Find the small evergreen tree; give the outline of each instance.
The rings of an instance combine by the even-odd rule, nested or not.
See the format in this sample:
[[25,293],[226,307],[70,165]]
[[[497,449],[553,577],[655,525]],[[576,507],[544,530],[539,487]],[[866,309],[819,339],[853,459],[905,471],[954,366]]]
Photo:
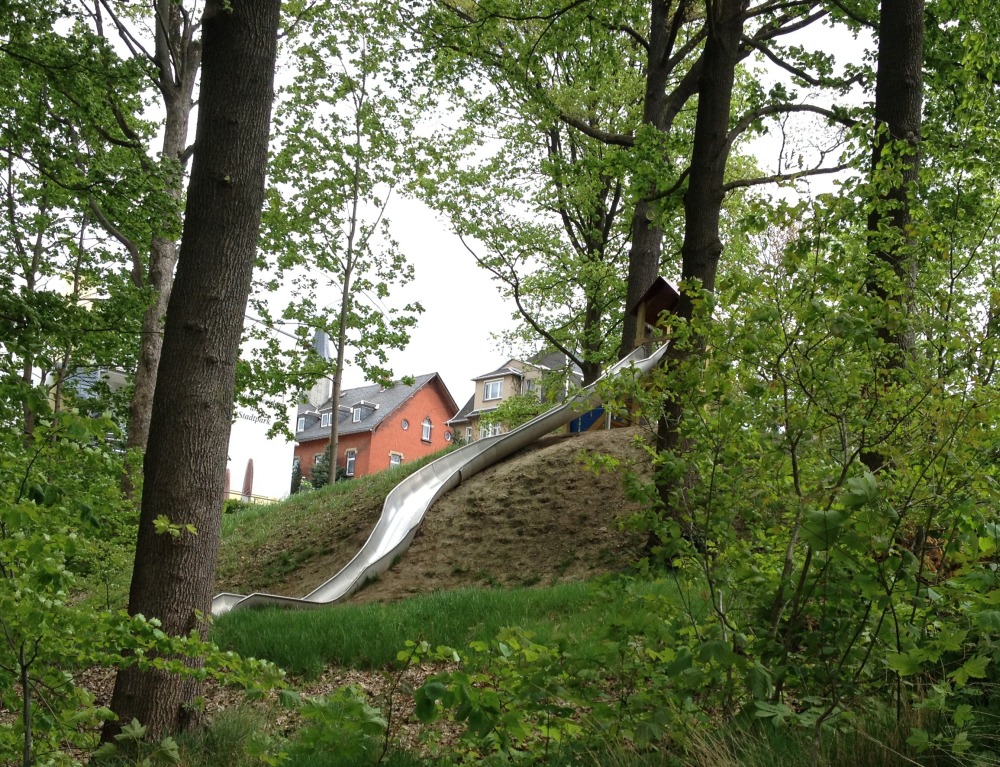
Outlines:
[[302,474],[300,461],[297,460],[293,462],[290,489],[290,494],[296,494],[302,490]]
[[328,451],[325,451],[316,461],[313,467],[311,475],[312,488],[317,489],[330,483],[330,468],[329,455]]

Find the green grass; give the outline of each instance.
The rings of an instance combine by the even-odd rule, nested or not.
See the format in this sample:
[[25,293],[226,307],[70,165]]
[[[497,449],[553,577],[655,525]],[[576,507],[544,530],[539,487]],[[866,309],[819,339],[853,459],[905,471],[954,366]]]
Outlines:
[[571,583],[543,589],[473,589],[435,593],[388,604],[347,605],[303,611],[272,609],[236,611],[225,616],[216,623],[212,637],[221,647],[247,655],[271,660],[295,675],[314,676],[328,664],[367,668],[381,667],[394,661],[406,640],[425,639],[433,645],[463,646],[471,639],[490,639],[504,626],[518,625],[547,638],[556,634],[571,635],[588,623],[587,614],[596,602],[595,591],[585,583]]

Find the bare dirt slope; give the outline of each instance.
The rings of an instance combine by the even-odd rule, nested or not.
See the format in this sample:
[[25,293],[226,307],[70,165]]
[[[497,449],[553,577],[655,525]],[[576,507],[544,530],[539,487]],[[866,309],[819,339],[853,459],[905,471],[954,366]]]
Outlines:
[[[580,579],[625,568],[638,558],[645,538],[641,534],[620,531],[618,521],[639,508],[625,499],[623,475],[628,468],[648,472],[649,459],[637,444],[638,429],[619,429],[578,435],[550,437],[475,476],[442,498],[430,509],[410,548],[397,564],[352,599],[357,602],[394,600],[422,592],[486,585],[509,586],[544,584]],[[618,461],[617,469],[595,471],[582,459],[586,453],[610,455]]]
[[[352,598],[352,602],[389,601],[425,592],[475,586],[545,585],[623,569],[637,559],[645,539],[641,534],[620,531],[618,522],[639,507],[626,499],[622,480],[626,471],[648,476],[649,458],[635,440],[642,434],[636,427],[574,435],[551,436],[471,478],[438,501],[428,513],[408,552],[387,572]],[[243,593],[258,590],[301,597],[346,565],[364,542],[378,518],[382,502],[374,498],[346,496],[329,508],[309,514],[308,525],[288,519],[282,535],[248,551],[221,568],[217,590]],[[582,458],[586,455],[609,455],[618,462],[611,470],[594,471]]]

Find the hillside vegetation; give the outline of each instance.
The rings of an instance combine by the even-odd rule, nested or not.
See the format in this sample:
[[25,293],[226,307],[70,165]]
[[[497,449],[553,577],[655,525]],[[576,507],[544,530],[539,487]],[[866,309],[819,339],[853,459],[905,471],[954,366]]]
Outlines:
[[[559,583],[623,569],[636,560],[644,539],[641,534],[620,530],[620,523],[639,506],[626,498],[622,477],[626,469],[647,475],[649,462],[637,441],[642,435],[637,427],[603,432],[548,437],[497,466],[476,475],[438,501],[429,512],[408,552],[384,575],[353,598],[359,602],[392,600],[418,593],[472,586],[508,586]],[[226,516],[216,590],[243,593],[262,590],[295,596],[306,594],[345,565],[363,544],[379,516],[384,497],[391,488],[427,460],[296,496],[273,506],[247,509]],[[594,467],[601,460],[612,462],[611,469]]]

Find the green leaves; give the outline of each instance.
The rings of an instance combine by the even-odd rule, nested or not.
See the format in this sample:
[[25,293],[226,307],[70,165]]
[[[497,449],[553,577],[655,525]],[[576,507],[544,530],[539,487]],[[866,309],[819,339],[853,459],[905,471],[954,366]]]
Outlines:
[[182,534],[186,532],[191,535],[197,535],[197,530],[195,526],[189,523],[183,524],[177,524],[173,523],[164,515],[159,515],[153,521],[155,532],[159,535],[169,535],[174,538],[180,538]]

